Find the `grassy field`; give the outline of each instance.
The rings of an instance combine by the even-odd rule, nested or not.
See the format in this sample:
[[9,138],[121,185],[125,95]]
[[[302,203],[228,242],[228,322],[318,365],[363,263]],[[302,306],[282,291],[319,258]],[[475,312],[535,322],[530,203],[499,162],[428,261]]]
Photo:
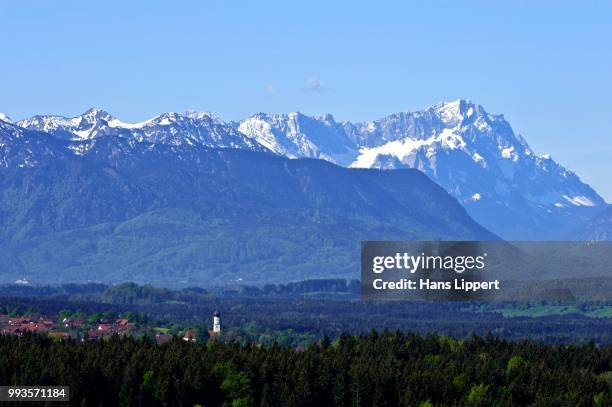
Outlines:
[[577,314],[597,318],[605,318],[612,317],[612,305],[603,305],[599,307],[590,309],[585,311],[574,305],[551,305],[533,304],[535,305],[513,306],[509,306],[502,308],[492,309],[492,311],[500,312],[504,317],[534,317],[532,318],[572,314]]

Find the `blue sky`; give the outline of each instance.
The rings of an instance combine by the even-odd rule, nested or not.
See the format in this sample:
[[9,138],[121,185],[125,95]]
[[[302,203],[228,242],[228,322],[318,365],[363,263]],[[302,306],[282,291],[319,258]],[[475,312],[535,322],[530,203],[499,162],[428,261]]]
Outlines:
[[612,201],[611,165],[612,141],[612,2],[544,1],[320,2],[264,2],[204,1],[156,2],[152,1],[58,2],[0,0],[0,110],[16,120],[39,112],[74,116],[95,105],[126,121],[139,121],[164,112],[191,109],[214,111],[227,120],[238,119],[256,112],[300,111],[309,114],[333,113],[337,120],[371,120],[393,112],[424,108],[438,101],[469,98],[483,105],[489,112],[503,113],[517,132],[522,133],[538,153],[549,153],[596,188],[608,201]]

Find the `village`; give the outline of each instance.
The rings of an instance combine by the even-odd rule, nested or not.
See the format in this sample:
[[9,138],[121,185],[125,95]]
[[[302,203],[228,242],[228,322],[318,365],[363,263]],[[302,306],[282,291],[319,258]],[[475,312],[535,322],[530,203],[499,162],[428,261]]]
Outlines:
[[[158,329],[154,329],[149,326],[140,326],[135,322],[125,318],[110,319],[106,318],[100,318],[93,322],[83,317],[36,315],[11,316],[7,314],[0,314],[0,334],[9,335],[20,337],[29,333],[34,334],[45,335],[54,339],[70,339],[82,341],[98,341],[108,339],[116,335],[120,337],[142,337],[148,334],[154,337],[157,344],[161,345],[172,340],[175,336]],[[208,338],[218,338],[221,334],[221,321],[219,312],[215,311],[213,315],[213,327],[207,331]],[[198,333],[194,328],[184,330],[178,337],[187,342],[198,342]]]

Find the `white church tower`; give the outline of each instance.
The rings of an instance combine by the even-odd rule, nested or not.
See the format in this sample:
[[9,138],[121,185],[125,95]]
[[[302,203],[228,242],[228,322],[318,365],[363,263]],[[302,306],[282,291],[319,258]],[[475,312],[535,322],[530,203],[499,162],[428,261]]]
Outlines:
[[221,331],[221,323],[220,314],[218,310],[213,313],[213,333],[216,334],[220,333]]

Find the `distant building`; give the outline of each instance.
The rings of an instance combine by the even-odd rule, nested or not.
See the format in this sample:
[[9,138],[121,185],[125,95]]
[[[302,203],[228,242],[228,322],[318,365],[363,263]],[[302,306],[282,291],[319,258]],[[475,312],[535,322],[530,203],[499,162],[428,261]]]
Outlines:
[[129,322],[127,319],[117,319],[115,323],[116,325],[124,327],[128,327],[127,326]]
[[104,323],[100,324],[99,324],[97,328],[98,331],[107,332],[111,332],[113,325]]
[[53,322],[42,317],[16,317],[8,319],[8,324],[3,328],[2,333],[20,336],[25,332],[42,333],[47,333],[49,329],[53,327]]
[[85,323],[85,322],[84,318],[71,318],[65,317],[67,318],[63,318],[62,323],[63,324],[65,328],[71,329],[75,329],[82,328]]
[[197,342],[197,335],[195,330],[187,330],[183,338],[184,341],[191,342]]
[[213,314],[213,333],[217,334],[221,333],[221,324],[220,313],[217,309]]
[[222,330],[221,327],[221,323],[220,314],[218,310],[216,310],[213,314],[213,325],[212,329],[208,329],[208,334],[211,339],[220,335]]

